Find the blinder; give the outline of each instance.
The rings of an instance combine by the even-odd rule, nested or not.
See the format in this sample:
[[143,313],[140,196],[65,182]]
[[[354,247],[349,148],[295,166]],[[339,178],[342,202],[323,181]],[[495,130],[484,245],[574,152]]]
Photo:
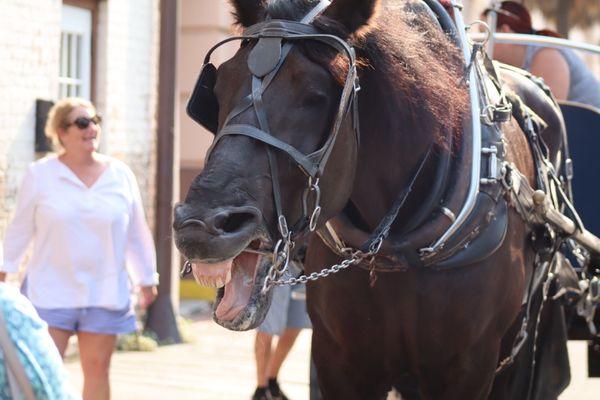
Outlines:
[[186,110],[187,114],[196,122],[214,134],[216,134],[218,126],[219,105],[214,91],[217,75],[216,67],[210,63],[205,63],[202,68],[200,74],[187,105]]

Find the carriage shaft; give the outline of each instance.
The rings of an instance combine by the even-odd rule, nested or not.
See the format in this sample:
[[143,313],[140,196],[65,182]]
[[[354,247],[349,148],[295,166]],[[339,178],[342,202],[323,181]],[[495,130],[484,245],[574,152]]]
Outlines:
[[545,193],[540,190],[536,190],[533,194],[532,199],[535,206],[535,212],[546,222],[554,226],[574,240],[596,256],[600,256],[600,238],[599,238],[584,228],[579,229],[575,222],[552,207]]

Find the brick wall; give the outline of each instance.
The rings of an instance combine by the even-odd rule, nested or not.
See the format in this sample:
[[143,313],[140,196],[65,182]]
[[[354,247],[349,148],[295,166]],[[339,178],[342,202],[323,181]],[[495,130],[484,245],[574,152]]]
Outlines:
[[57,0],[3,0],[0,6],[0,238],[3,238],[4,231],[14,207],[16,194],[26,167],[35,158],[34,149],[35,98],[54,99],[58,85],[58,71],[61,3]]
[[[159,29],[158,0],[108,0],[99,2],[95,61],[96,73],[96,104],[104,117],[101,151],[126,161],[137,175],[151,228],[154,221],[155,178],[156,174],[156,118],[158,37]],[[26,167],[36,157],[34,147],[35,98],[56,100],[58,91],[61,0],[1,0],[0,5],[0,241],[4,236],[4,232],[14,207],[17,190]]]

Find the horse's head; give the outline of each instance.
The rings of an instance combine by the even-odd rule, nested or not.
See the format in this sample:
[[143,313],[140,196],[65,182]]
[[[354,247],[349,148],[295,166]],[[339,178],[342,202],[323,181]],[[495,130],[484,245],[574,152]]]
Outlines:
[[[193,182],[184,202],[175,207],[174,227],[177,247],[193,265],[194,275],[199,283],[219,288],[214,317],[219,324],[234,330],[252,329],[261,322],[269,307],[270,293],[261,289],[274,258],[269,256],[278,241],[290,233],[295,240],[340,211],[349,197],[356,165],[357,139],[354,103],[357,86],[354,53],[344,40],[368,23],[378,2],[361,0],[334,0],[327,8],[319,9],[323,1],[287,1],[233,0],[237,21],[245,28],[241,46],[235,55],[216,70],[210,65],[204,67],[189,111],[200,122],[217,134],[203,171]],[[323,33],[310,24],[312,10],[336,37],[314,36]],[[319,187],[336,188],[319,192]],[[284,240],[279,248],[283,249],[289,243]]]

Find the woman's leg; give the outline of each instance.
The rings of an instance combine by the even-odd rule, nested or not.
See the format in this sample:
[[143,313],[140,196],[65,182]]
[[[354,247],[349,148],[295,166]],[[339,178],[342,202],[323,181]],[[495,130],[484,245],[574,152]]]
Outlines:
[[287,328],[279,338],[274,352],[270,358],[267,371],[267,378],[272,379],[277,378],[280,369],[283,363],[290,351],[301,330],[298,328]]
[[106,400],[110,399],[109,371],[111,357],[115,347],[116,341],[116,335],[91,333],[87,332],[78,332],[78,337],[80,356],[84,379],[83,400]]
[[57,328],[49,327],[49,333],[55,344],[62,359],[64,355],[69,339],[73,332]]

